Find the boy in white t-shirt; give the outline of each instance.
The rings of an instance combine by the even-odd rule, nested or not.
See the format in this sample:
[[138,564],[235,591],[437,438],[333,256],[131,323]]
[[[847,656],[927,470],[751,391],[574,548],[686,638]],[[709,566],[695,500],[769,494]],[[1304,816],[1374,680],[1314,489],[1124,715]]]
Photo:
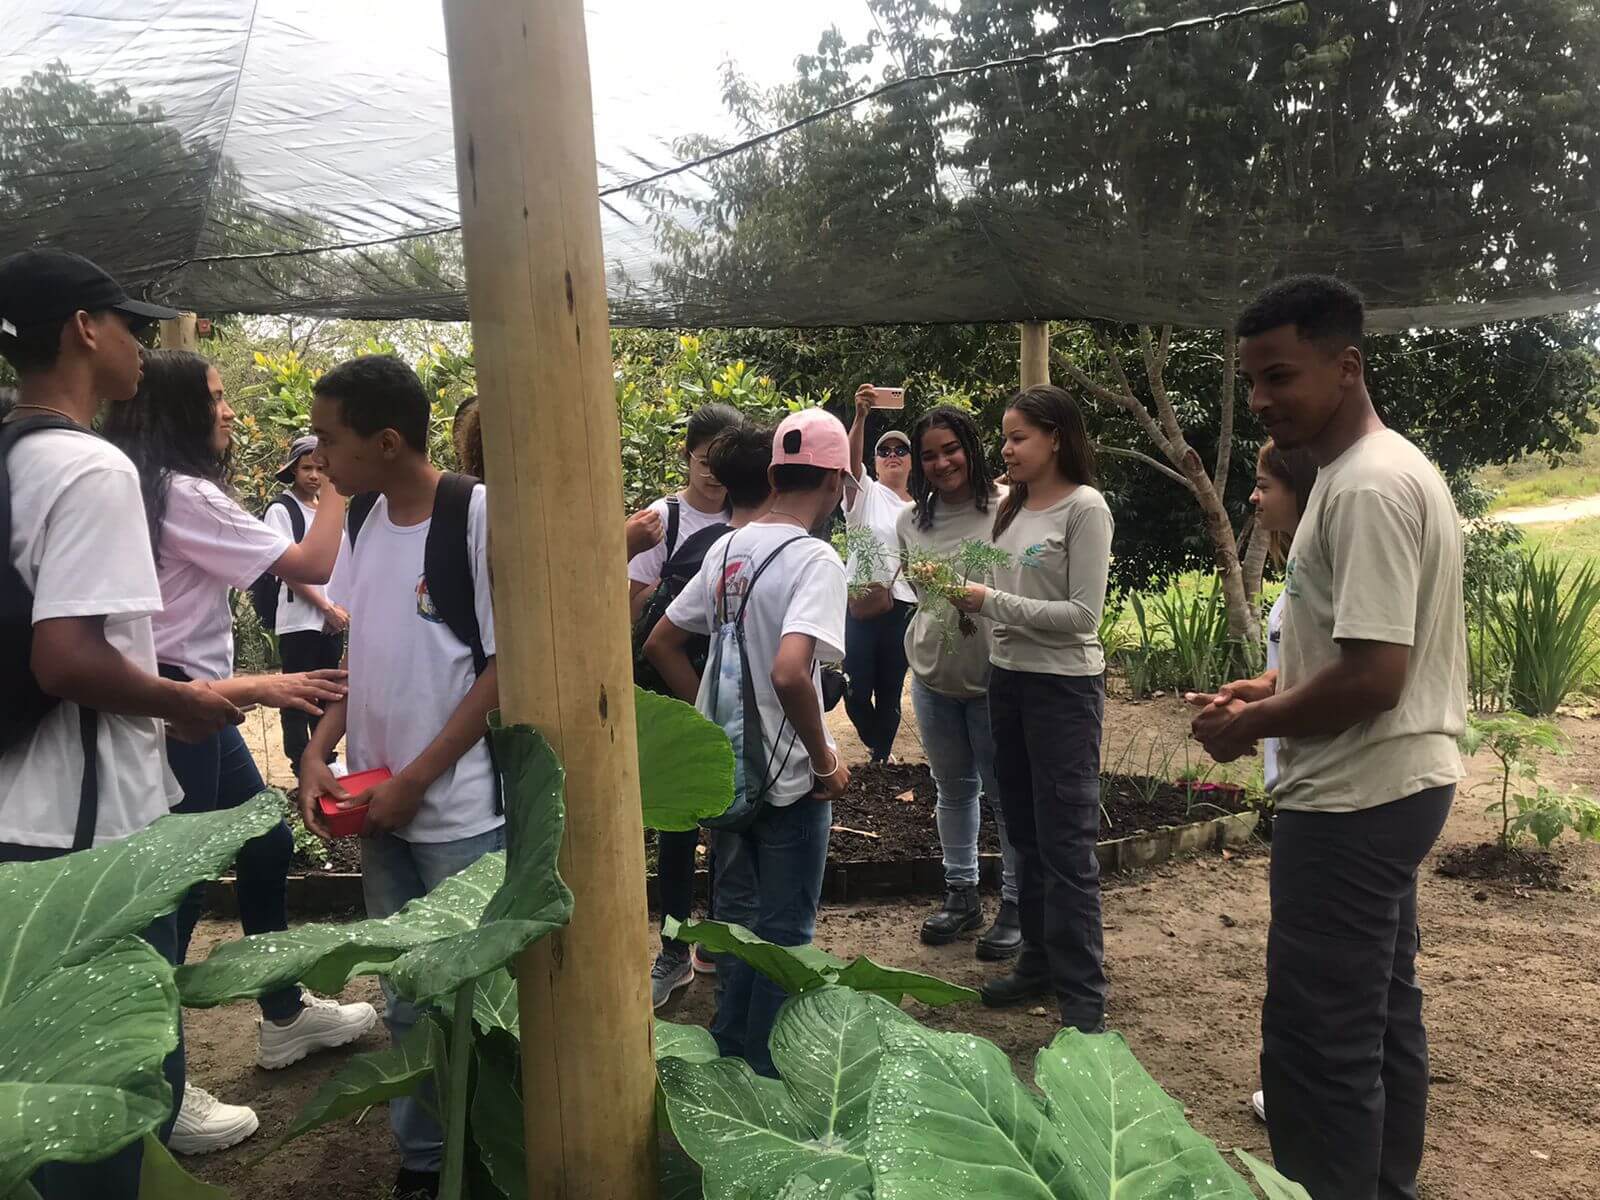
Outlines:
[[[425,577],[425,552],[444,476],[427,458],[428,396],[413,370],[397,358],[377,355],[352,359],[322,376],[315,385],[312,419],[328,481],[344,496],[378,493],[358,531],[345,539],[329,588],[330,598],[350,613],[348,697],[327,707],[301,761],[300,806],[306,825],[326,837],[316,797],[345,795],[326,759],[345,735],[351,772],[387,768],[393,777],[362,796],[369,806],[362,843],[363,888],[369,917],[386,917],[504,844],[504,820],[485,736],[488,713],[498,705],[494,626],[489,579],[484,487],[472,486],[466,521],[467,561],[472,579],[448,585],[471,595],[482,658],[447,625],[432,597],[448,584]],[[403,1157],[395,1195],[431,1194],[437,1187],[444,1135],[438,1124],[414,1098],[390,1100],[390,1122]],[[385,983],[388,1025],[397,1044],[421,1016],[416,1006],[399,998]]]
[[[0,755],[0,862],[38,861],[130,836],[165,814],[182,796],[166,764],[163,723],[176,736],[200,740],[243,718],[236,706],[203,684],[165,680],[158,675],[150,616],[162,607],[136,469],[122,452],[89,431],[103,397],[119,404],[133,398],[142,374],[136,328],[177,312],[131,300],[112,278],[86,259],[58,250],[34,250],[0,260],[0,353],[19,373],[21,398],[5,419],[10,508],[9,564],[31,595],[31,659],[38,688],[59,702]],[[30,1181],[43,1200],[135,1200],[143,1155],[138,1142],[106,1160],[89,1164],[47,1163]],[[172,962],[176,955],[176,921],[170,913],[149,925],[144,938]],[[164,1065],[174,1100],[185,1090],[181,1043]],[[59,421],[62,427],[21,434],[21,425],[42,420]],[[23,690],[24,679],[6,681],[11,701]]]
[[[715,918],[744,925],[776,945],[806,945],[812,940],[826,859],[833,800],[841,795],[850,778],[826,729],[818,661],[842,654],[847,593],[843,562],[825,541],[808,535],[825,527],[842,496],[850,456],[844,426],[821,409],[792,413],[775,431],[770,476],[774,494],[764,515],[725,536],[707,552],[700,575],[677,597],[646,643],[650,659],[679,696],[693,702],[701,689],[684,646],[692,635],[712,635],[723,618],[743,614],[746,655],[759,712],[761,747],[768,764],[765,780],[747,785],[754,794],[766,788],[754,823],[741,832],[719,831],[716,846]],[[743,962],[720,965],[717,1013],[711,1029],[723,1054],[743,1056],[757,1072],[775,1076],[767,1042],[785,993]]]
[[[286,674],[338,668],[343,657],[343,635],[349,624],[348,612],[328,599],[323,588],[312,585],[279,581],[275,626],[282,669]],[[267,508],[261,519],[269,527],[295,541],[295,523],[287,506],[294,505],[298,509],[301,530],[309,529],[316,513],[324,480],[315,436],[297,437],[276,477],[288,489]],[[320,719],[296,708],[280,709],[284,749],[292,770],[298,775],[300,760]]]

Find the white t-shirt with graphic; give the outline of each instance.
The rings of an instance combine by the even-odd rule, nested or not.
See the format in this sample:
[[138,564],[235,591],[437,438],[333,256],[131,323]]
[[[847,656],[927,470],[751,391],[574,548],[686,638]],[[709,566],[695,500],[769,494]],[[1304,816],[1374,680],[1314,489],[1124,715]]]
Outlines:
[[[325,625],[325,618],[318,608],[293,592],[289,585],[280,581],[274,633],[279,635],[301,632],[322,632]],[[290,515],[283,504],[272,503],[263,515],[262,520],[271,529],[293,540],[294,528]],[[305,528],[309,530],[317,509],[306,505],[292,492],[286,492],[287,502],[296,505],[301,513]]]
[[[151,552],[137,471],[121,451],[97,437],[65,430],[36,432],[21,439],[8,455],[12,511],[11,560],[34,595],[33,621],[101,615],[107,643],[149,674],[157,670],[150,615],[161,611],[161,597]],[[48,713],[29,739],[0,756],[0,842],[66,849],[73,844],[84,768],[78,705],[64,701]],[[99,713],[97,727],[98,806],[94,843],[100,846],[144,829],[181,799],[181,791],[166,764],[164,722],[155,718]]]
[[[673,602],[665,615],[675,626],[688,632],[711,635],[719,623],[719,604],[726,589],[730,619],[749,596],[744,628],[751,675],[769,759],[771,786],[765,801],[775,806],[789,805],[809,793],[814,786],[812,762],[784,713],[770,678],[781,639],[791,633],[811,635],[817,643],[811,678],[821,704],[820,661],[843,657],[847,590],[843,564],[831,546],[788,523],[758,522],[732,531],[708,549],[700,573]],[[838,753],[824,726],[828,747]],[[747,589],[759,570],[752,592]],[[776,559],[760,570],[775,553]]]
[[179,668],[193,680],[216,681],[233,675],[233,616],[228,589],[246,589],[294,544],[291,538],[268,527],[210,481],[187,475],[171,476],[157,555],[157,570],[162,596],[162,612],[153,620],[157,661]]
[[[424,579],[425,547],[431,519],[402,528],[389,520],[387,498],[380,497],[360,528],[354,547],[346,537],[328,588],[329,599],[349,611],[347,722],[347,761],[353,773],[382,767],[396,773],[416,759],[437,737],[477,680],[471,649],[454,635],[435,611]],[[505,823],[496,811],[496,783],[486,743],[478,741],[428,788],[415,819],[396,835],[410,842],[438,843],[475,837]],[[476,612],[484,653],[495,655],[495,634],[487,556],[485,488],[474,487],[468,514],[468,540]]]
[[[667,534],[670,527],[668,498],[661,498],[648,506],[649,511],[657,513],[662,520],[663,538],[657,545],[639,553],[628,561],[628,577],[631,582],[653,585],[659,582],[668,554]],[[730,519],[727,510],[709,513],[702,512],[692,506],[681,492],[678,497],[679,529],[674,547],[683,545],[694,533],[711,525],[728,523]]]
[[892,591],[895,600],[916,603],[916,592],[902,574],[897,577],[899,543],[897,525],[900,515],[911,506],[911,502],[902,500],[891,489],[869,476],[863,468],[853,488],[847,488],[845,515],[847,528],[861,528],[869,530],[882,548],[878,561],[869,565],[862,578],[857,555],[852,554],[846,565],[847,582],[885,583],[894,580]]

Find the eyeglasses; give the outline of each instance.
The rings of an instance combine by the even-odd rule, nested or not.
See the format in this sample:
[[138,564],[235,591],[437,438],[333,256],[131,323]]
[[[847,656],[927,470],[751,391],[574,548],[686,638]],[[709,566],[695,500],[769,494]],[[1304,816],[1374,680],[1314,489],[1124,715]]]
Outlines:
[[911,448],[901,443],[892,443],[876,448],[877,457],[889,457],[900,458],[909,457]]

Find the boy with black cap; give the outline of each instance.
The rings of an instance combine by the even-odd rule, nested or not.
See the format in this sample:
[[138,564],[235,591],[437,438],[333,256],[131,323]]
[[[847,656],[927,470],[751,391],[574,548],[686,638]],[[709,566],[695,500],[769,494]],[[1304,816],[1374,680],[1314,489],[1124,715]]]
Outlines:
[[[343,654],[343,634],[349,624],[349,613],[327,599],[324,588],[278,581],[274,627],[283,672],[290,673],[338,668]],[[269,505],[262,518],[267,526],[299,543],[315,515],[324,479],[321,460],[316,454],[317,438],[308,435],[295,438],[285,462],[275,477],[289,487]],[[280,709],[284,750],[293,771],[298,778],[301,759],[319,720],[300,709]]]
[[[89,430],[101,401],[122,402],[133,397],[142,375],[136,329],[177,312],[131,299],[114,279],[87,260],[59,249],[25,251],[0,261],[0,353],[19,374],[19,399],[0,427],[0,483],[10,502],[6,565],[0,569],[0,628],[9,662],[0,709],[0,862],[36,861],[124,838],[152,823],[183,797],[164,758],[164,731],[197,740],[243,718],[238,708],[203,684],[168,681],[157,674],[151,618],[162,606],[136,471],[125,455]],[[137,1144],[98,1164],[47,1164],[31,1180],[42,1197],[136,1198],[141,1157]],[[145,938],[170,959],[175,953],[176,927],[170,914],[148,927]],[[175,1100],[183,1093],[182,1043],[165,1068]]]

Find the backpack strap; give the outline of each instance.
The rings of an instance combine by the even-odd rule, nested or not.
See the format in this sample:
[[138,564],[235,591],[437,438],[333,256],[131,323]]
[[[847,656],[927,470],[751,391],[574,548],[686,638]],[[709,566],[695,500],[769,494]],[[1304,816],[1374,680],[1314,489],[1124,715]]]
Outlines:
[[303,512],[297,500],[287,492],[283,492],[267,506],[280,505],[285,509],[290,521],[293,539],[298,544],[304,540],[306,533],[306,525]]
[[665,558],[670,559],[675,550],[680,530],[680,498],[674,494],[665,498],[668,511],[667,527],[665,537],[666,553]]
[[373,492],[358,494],[349,501],[346,517],[347,535],[353,550],[360,530],[378,500],[380,493]]
[[[0,424],[0,539],[4,539],[5,555],[3,588],[19,601],[26,596],[31,621],[32,595],[10,557],[12,522],[12,498],[8,464],[9,452],[19,440],[31,433],[49,429],[58,429],[99,437],[96,433],[63,416],[41,414],[37,416],[9,419]],[[83,766],[72,850],[77,851],[92,847],[98,816],[98,712],[79,704],[79,730]]]
[[430,598],[438,615],[455,636],[472,650],[475,673],[481,674],[487,665],[476,609],[469,536],[469,518],[473,493],[480,481],[469,475],[446,472],[439,479],[424,555],[424,573]]

